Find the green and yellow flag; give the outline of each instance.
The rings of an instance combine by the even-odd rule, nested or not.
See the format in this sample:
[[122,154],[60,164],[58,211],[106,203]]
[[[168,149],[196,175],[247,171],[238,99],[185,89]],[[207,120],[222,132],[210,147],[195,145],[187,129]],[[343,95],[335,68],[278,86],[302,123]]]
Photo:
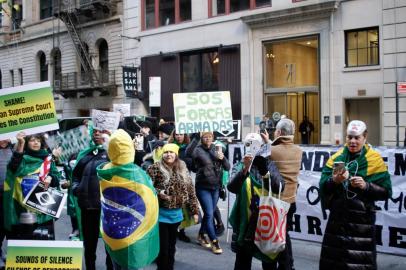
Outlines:
[[[12,226],[19,224],[19,217],[22,212],[26,212],[29,208],[24,206],[23,201],[25,197],[36,183],[39,181],[39,169],[44,161],[43,158],[31,156],[25,154],[22,159],[21,163],[16,172],[7,171],[6,179],[4,185],[4,194],[3,198],[4,212],[4,225],[6,229],[10,231]],[[37,218],[37,222],[41,224],[52,219],[52,217],[35,211]],[[59,175],[54,163],[51,163],[50,175]],[[45,157],[48,154],[46,150],[40,150],[41,157]]]
[[125,165],[113,166],[100,166],[97,171],[100,178],[101,198],[102,206],[101,233],[107,249],[110,255],[114,261],[124,268],[141,268],[152,263],[159,253],[158,206],[157,196],[151,180],[147,174],[139,167],[131,162]]
[[[324,191],[324,186],[328,180],[332,177],[334,162],[340,161],[345,163],[350,176],[360,176],[367,182],[373,183],[383,187],[388,190],[390,197],[392,193],[392,189],[390,177],[386,166],[380,154],[369,145],[365,144],[362,149],[361,152],[357,158],[350,160],[350,156],[351,154],[347,146],[341,149],[332,156],[329,159],[323,169],[319,185],[320,187],[320,193],[323,206],[326,202]],[[344,188],[342,184],[335,192],[344,192]]]
[[[248,227],[252,213],[251,212],[250,206],[252,198],[255,195],[259,197],[262,193],[262,182],[258,181],[251,173],[246,179],[243,184],[234,204],[229,218],[230,223],[233,228],[233,231],[238,232],[237,245],[246,247],[244,248],[250,251],[253,257],[265,262],[271,262],[277,255],[268,256],[262,253],[255,244],[253,239],[247,241]],[[237,166],[236,171],[242,170],[242,164],[241,162],[236,165]],[[265,190],[265,194],[269,191]],[[253,190],[254,194],[251,194]]]

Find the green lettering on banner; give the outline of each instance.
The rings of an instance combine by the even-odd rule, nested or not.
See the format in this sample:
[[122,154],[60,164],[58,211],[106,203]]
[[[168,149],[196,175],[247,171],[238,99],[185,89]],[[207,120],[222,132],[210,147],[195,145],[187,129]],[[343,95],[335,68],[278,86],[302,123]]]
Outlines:
[[213,96],[213,100],[212,103],[216,105],[221,104],[222,102],[222,93],[216,92],[218,93],[213,93],[212,98]]
[[205,94],[201,94],[199,98],[200,103],[203,104],[208,104],[210,100],[210,96],[209,95],[204,93]]
[[183,111],[185,108],[185,106],[179,106],[181,107],[176,107],[175,110],[175,117],[177,117],[182,118],[186,116],[185,112],[184,114]]
[[174,109],[176,128],[179,132],[186,133],[193,133],[201,131],[224,131],[231,127],[231,131],[234,126],[227,123],[232,120],[232,115],[230,95],[228,91],[220,91],[218,92],[207,92],[185,93],[180,93],[174,94]]
[[187,105],[194,105],[198,104],[197,94],[195,93],[189,93],[191,94],[187,94]]

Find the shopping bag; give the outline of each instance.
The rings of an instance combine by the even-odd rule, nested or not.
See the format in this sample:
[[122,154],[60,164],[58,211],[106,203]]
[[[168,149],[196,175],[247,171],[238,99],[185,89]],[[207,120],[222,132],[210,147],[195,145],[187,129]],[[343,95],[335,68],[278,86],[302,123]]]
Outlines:
[[[259,204],[259,212],[256,230],[255,233],[255,244],[262,253],[273,259],[277,256],[277,254],[285,249],[286,239],[286,230],[287,214],[289,210],[290,204],[281,200],[280,201],[281,188],[281,184],[279,187],[279,198],[273,197],[270,186],[269,187],[269,195],[264,195],[264,188],[263,186]],[[269,183],[272,182],[270,178]]]

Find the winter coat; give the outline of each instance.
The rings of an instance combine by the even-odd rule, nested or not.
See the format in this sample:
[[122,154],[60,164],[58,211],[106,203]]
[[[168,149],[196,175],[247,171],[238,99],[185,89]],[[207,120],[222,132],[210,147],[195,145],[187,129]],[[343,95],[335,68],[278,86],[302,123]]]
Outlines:
[[272,153],[270,157],[271,160],[274,161],[280,172],[285,181],[285,188],[282,194],[281,199],[289,203],[294,203],[296,200],[296,196],[298,184],[298,177],[301,165],[302,155],[302,150],[299,146],[294,144],[293,140],[293,136],[280,136],[272,143],[271,150]]
[[237,196],[230,215],[230,223],[233,227],[233,231],[231,247],[233,252],[238,252],[242,247],[244,251],[250,251],[252,256],[264,262],[270,262],[270,259],[258,249],[254,242],[254,235],[256,228],[258,216],[258,208],[260,192],[262,188],[262,181],[264,181],[263,185],[267,191],[269,186],[269,181],[271,181],[271,187],[272,193],[277,194],[279,193],[279,187],[283,192],[284,186],[284,181],[277,168],[273,162],[268,159],[266,161],[266,167],[269,172],[269,178],[264,179],[259,172],[259,170],[253,163],[248,174],[244,174],[243,169],[243,165],[241,162],[232,167],[231,180],[228,184],[227,187],[230,192],[237,194]]
[[[360,155],[356,156],[349,153],[347,147],[340,150],[330,158],[323,170],[320,185],[320,191],[323,206],[331,211],[330,212],[323,239],[320,260],[320,270],[361,269],[377,269],[376,260],[376,240],[375,213],[376,209],[374,201],[387,199],[391,194],[391,188],[390,177],[381,156],[375,151],[365,145]],[[363,177],[366,183],[366,189],[362,190],[357,188],[353,188],[347,180],[341,184],[336,184],[332,179],[332,167],[334,161],[341,161],[346,162],[350,176],[356,175]]]
[[170,196],[170,199],[165,201],[159,198],[159,203],[160,207],[171,209],[186,207],[191,214],[199,214],[199,206],[194,187],[185,163],[179,159],[180,165],[179,173],[175,173],[169,170],[164,166],[162,161],[157,162],[150,166],[147,171],[151,178],[154,186],[158,194],[162,192]]
[[105,150],[101,148],[97,148],[97,150],[88,152],[85,156],[81,157],[77,162],[72,174],[73,183],[72,188],[73,193],[78,199],[78,204],[80,208],[87,209],[100,209],[100,190],[99,181],[97,175],[96,169],[99,165],[103,163],[108,162],[107,154]]
[[227,171],[231,168],[229,162],[225,156],[222,161],[216,157],[215,147],[213,143],[209,149],[208,149],[202,145],[197,146],[193,153],[193,161],[197,171],[195,180],[195,184],[196,188],[199,188],[213,190],[218,189],[221,185],[221,175],[222,169]]

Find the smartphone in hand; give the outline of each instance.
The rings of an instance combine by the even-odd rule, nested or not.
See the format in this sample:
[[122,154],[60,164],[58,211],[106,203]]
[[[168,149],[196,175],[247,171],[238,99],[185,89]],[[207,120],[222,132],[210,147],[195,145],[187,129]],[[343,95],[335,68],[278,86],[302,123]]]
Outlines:
[[345,162],[339,161],[335,161],[333,165],[333,173],[336,174],[340,172],[342,173],[343,172],[346,170],[345,166]]

